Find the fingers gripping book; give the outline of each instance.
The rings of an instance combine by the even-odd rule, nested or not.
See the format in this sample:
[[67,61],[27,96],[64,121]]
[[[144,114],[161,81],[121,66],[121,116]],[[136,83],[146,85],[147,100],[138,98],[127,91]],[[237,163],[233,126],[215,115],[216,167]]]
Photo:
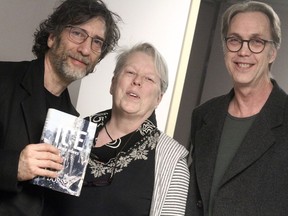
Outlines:
[[49,108],[47,114],[41,138],[41,142],[49,143],[55,146],[59,149],[64,160],[63,164],[63,168],[58,174],[58,178],[51,178],[40,176],[37,177],[32,180],[33,184],[49,188],[61,192],[76,196],[79,196],[81,191],[86,169],[89,159],[90,152],[93,144],[97,124],[76,116],[54,109]]

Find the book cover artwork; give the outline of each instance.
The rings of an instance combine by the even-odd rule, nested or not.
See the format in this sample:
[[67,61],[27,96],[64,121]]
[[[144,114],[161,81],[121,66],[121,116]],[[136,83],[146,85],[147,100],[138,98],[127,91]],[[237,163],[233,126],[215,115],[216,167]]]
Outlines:
[[75,196],[79,196],[81,191],[86,169],[89,159],[90,152],[93,144],[93,141],[97,125],[94,123],[79,117],[54,109],[49,108],[41,137],[41,142],[49,143],[54,145],[59,149],[64,160],[63,165],[64,168],[60,171],[57,178],[51,178],[39,176],[33,179],[31,183]]

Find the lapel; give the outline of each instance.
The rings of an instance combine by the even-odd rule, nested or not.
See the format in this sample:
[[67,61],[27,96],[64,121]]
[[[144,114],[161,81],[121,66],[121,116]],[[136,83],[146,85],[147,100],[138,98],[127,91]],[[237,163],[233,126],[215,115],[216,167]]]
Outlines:
[[[46,104],[46,98],[44,84],[44,58],[40,58],[31,62],[31,64],[21,83],[21,85],[27,97],[21,103],[28,136],[30,143],[37,143],[39,142],[46,116],[47,111]],[[67,88],[62,94],[64,95],[65,99],[69,104],[66,108],[66,110],[61,110],[74,115],[79,117],[79,114],[74,107],[71,102],[68,90]]]
[[40,137],[43,127],[43,122],[45,121],[46,113],[46,104],[44,88],[44,59],[40,59],[32,61],[30,66],[28,70],[21,83],[23,90],[26,91],[27,96],[22,102],[22,109],[26,125],[27,132],[30,143],[34,143],[39,142]]
[[[284,114],[284,109],[287,96],[279,87],[276,82],[272,80],[274,87],[266,103],[255,120],[223,177],[220,186],[224,184],[234,177],[260,158],[275,142],[275,139],[273,129],[283,124]],[[193,159],[196,171],[197,180],[201,195],[204,202],[208,203],[210,194],[218,148],[220,141],[223,127],[227,113],[229,103],[234,95],[234,91],[232,89],[229,94],[222,96],[215,100],[208,108],[200,121],[201,121],[202,126],[196,133],[194,142],[196,144],[194,148]]]
[[[204,202],[208,202],[210,194],[211,187],[213,176],[215,163],[217,156],[217,152],[221,136],[222,130],[227,113],[229,103],[234,94],[232,89],[228,95],[222,96],[217,99],[213,101],[211,106],[208,105],[208,110],[201,120],[202,127],[196,132],[195,139],[195,147],[194,151],[195,159],[195,167],[197,175],[197,180],[202,197]],[[196,159],[199,158],[199,160]]]
[[272,91],[267,101],[258,115],[255,120],[243,141],[231,163],[223,177],[220,186],[224,184],[239,173],[245,170],[249,166],[259,159],[275,142],[276,138],[274,136],[274,129],[277,128],[283,124],[284,117],[285,105],[287,99],[287,95],[283,92],[274,80],[272,80],[274,86]]

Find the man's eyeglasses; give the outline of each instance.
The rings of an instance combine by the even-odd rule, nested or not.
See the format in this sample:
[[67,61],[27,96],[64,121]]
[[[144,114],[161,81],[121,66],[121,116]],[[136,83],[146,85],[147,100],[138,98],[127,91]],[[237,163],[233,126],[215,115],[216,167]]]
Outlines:
[[88,36],[89,37],[92,39],[91,42],[91,48],[93,52],[99,53],[103,52],[107,47],[107,45],[101,38],[96,36],[94,37],[89,36],[87,32],[83,29],[78,27],[68,25],[66,28],[70,28],[69,31],[69,39],[73,42],[79,44],[80,44],[87,40]]
[[226,37],[225,40],[227,49],[231,52],[237,52],[243,47],[243,43],[246,42],[247,42],[249,50],[253,53],[257,54],[262,52],[264,50],[266,43],[274,43],[274,41],[272,40],[266,40],[259,38],[253,38],[249,40],[243,40],[237,37]]

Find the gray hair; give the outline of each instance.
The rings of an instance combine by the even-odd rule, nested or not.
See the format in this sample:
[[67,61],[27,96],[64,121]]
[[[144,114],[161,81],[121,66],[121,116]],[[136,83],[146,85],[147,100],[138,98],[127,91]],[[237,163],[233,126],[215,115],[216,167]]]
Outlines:
[[264,14],[269,18],[271,27],[271,32],[273,43],[276,49],[280,49],[281,39],[281,25],[280,20],[278,16],[271,6],[262,2],[252,1],[245,1],[243,2],[234,4],[227,9],[223,15],[222,20],[221,39],[222,37],[223,48],[225,45],[225,38],[227,35],[228,29],[231,21],[233,17],[239,13],[246,12],[260,12]]
[[168,86],[168,69],[165,61],[161,54],[158,51],[154,46],[148,43],[141,43],[133,46],[132,48],[124,50],[117,56],[117,60],[115,69],[114,70],[114,76],[117,77],[117,76],[124,66],[128,59],[133,53],[138,52],[142,52],[150,56],[154,59],[154,64],[157,72],[160,77],[161,83],[161,92],[163,95],[166,91]]

